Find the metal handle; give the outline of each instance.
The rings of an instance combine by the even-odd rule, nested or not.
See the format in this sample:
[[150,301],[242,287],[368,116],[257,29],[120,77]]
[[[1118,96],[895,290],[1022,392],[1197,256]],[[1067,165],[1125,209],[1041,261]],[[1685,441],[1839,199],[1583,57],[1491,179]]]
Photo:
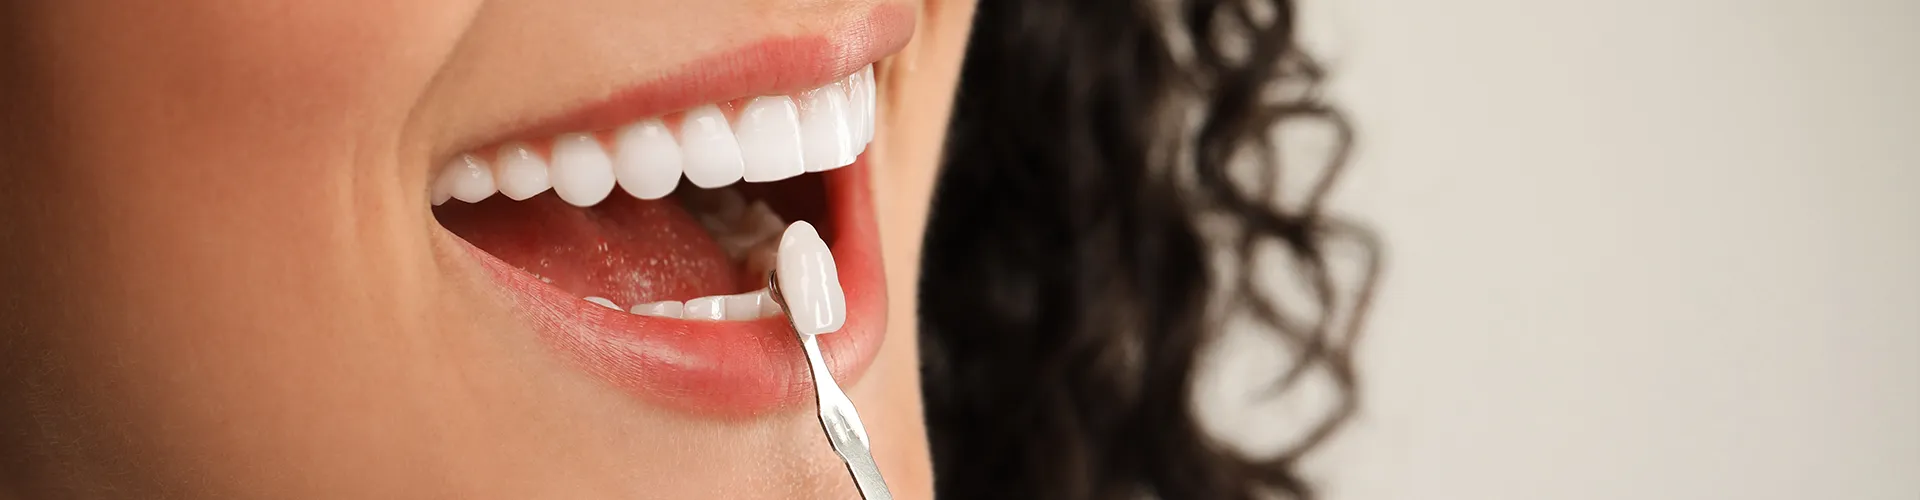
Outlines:
[[818,394],[819,418],[833,448],[846,464],[863,499],[868,500],[891,500],[892,496],[871,453],[867,434],[851,402],[833,379],[820,353],[817,340],[811,335],[801,335],[801,343],[807,354]]
[[[800,334],[789,313],[787,321],[799,339],[807,358],[817,396],[819,419],[833,449],[846,465],[862,498],[866,500],[892,500],[891,494],[871,453],[868,436],[852,403],[836,382],[825,362],[815,335]],[[769,275],[769,295],[785,312],[788,308],[779,286],[777,275]]]

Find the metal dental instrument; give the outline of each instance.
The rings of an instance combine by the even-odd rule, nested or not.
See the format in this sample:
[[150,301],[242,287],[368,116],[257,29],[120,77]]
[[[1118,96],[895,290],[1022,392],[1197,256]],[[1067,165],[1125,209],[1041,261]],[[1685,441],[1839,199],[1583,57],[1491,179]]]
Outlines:
[[771,273],[769,277],[769,289],[772,300],[779,305],[799,339],[808,360],[817,396],[820,421],[833,448],[847,466],[862,498],[866,500],[893,500],[871,453],[867,434],[851,402],[835,381],[824,361],[815,335],[803,334],[794,321],[788,305],[782,294],[777,273]]

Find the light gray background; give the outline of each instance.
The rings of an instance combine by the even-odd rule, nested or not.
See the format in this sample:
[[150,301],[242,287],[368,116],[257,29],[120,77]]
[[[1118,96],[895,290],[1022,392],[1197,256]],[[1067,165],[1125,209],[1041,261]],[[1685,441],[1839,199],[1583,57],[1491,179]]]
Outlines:
[[[1335,204],[1377,226],[1390,242],[1390,270],[1359,359],[1366,378],[1365,414],[1310,467],[1335,500],[1920,499],[1920,1],[1308,0],[1306,27],[1337,75],[1332,94],[1351,111],[1362,134],[1359,162]],[[1229,342],[1201,402],[1214,426],[1252,448],[1280,443],[1317,409],[1313,391],[1253,409],[1235,403],[1255,390],[1248,374],[1277,359],[1240,337]]]

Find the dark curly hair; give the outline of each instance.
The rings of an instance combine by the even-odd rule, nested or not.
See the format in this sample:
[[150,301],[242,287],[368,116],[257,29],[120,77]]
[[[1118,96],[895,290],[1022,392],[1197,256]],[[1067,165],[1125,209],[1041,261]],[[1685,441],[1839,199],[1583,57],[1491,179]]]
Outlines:
[[[1298,471],[1300,458],[1331,435],[1356,409],[1356,384],[1349,354],[1376,277],[1378,244],[1369,231],[1322,212],[1322,202],[1346,161],[1353,133],[1346,120],[1317,94],[1324,71],[1297,46],[1294,4],[1284,0],[981,0],[934,201],[919,289],[923,383],[938,495],[945,498],[1131,499],[1144,497],[1221,499],[1314,498],[1314,490]],[[1252,318],[1286,342],[1293,364],[1276,374],[1281,391],[1315,370],[1339,387],[1335,411],[1290,448],[1272,456],[1256,456],[1214,440],[1197,424],[1192,396],[1201,351],[1235,314]],[[1334,152],[1299,200],[1277,200],[1280,170],[1276,126],[1292,120],[1310,120],[1334,131]],[[1277,242],[1309,293],[1308,315],[1289,314],[1256,285],[1255,257]],[[1329,267],[1328,245],[1351,240],[1362,256],[1359,283],[1345,294]],[[1236,183],[1230,169],[1261,166],[1253,183]]]

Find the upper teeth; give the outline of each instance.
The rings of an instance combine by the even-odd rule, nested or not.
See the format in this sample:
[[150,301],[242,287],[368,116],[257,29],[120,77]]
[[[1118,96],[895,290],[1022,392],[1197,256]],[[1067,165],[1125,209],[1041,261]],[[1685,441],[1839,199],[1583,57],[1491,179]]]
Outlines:
[[680,114],[679,119],[646,118],[613,130],[605,138],[590,132],[565,133],[552,138],[551,153],[544,158],[530,143],[510,142],[490,152],[462,154],[442,169],[432,187],[431,200],[436,206],[452,198],[475,203],[497,192],[521,201],[551,189],[564,201],[577,206],[591,206],[604,200],[618,186],[632,196],[655,200],[672,193],[682,177],[701,188],[716,188],[739,182],[771,182],[810,172],[829,170],[851,164],[874,137],[875,92],[871,65],[845,79],[791,96],[767,96],[750,99],[731,120],[719,105],[703,105]]

